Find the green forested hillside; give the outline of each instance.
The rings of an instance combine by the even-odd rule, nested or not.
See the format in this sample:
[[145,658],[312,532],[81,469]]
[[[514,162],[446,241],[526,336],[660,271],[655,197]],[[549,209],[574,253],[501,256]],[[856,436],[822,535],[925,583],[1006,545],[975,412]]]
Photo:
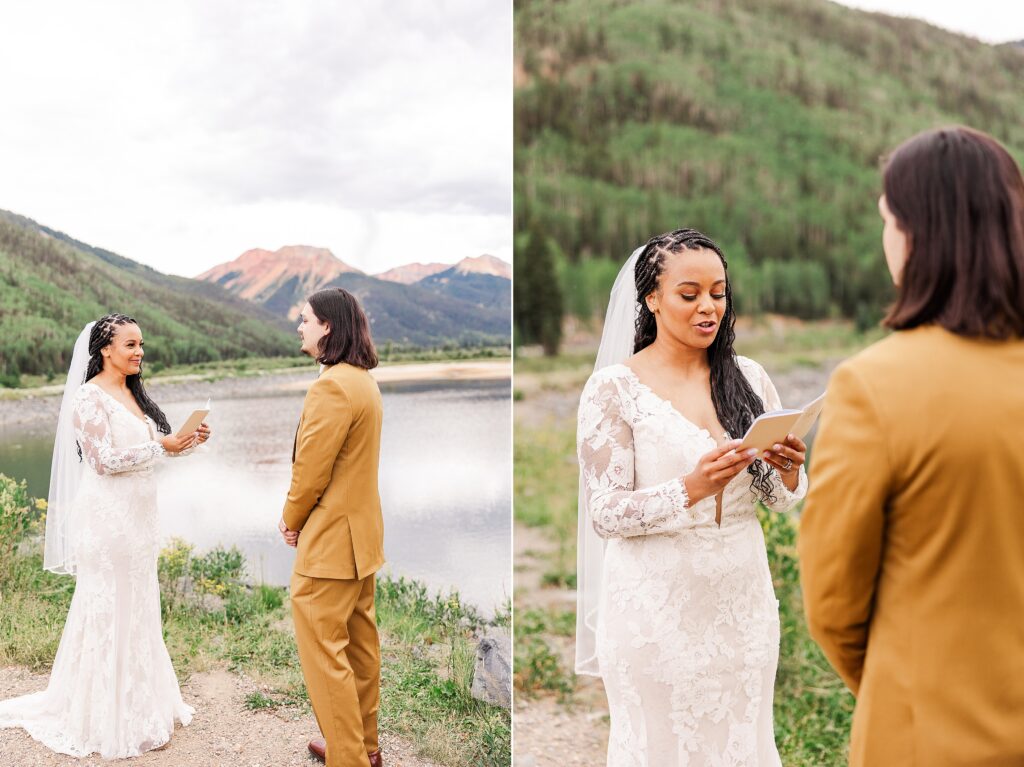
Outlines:
[[138,319],[146,340],[149,366],[198,362],[256,355],[271,356],[296,354],[296,341],[288,323],[260,308],[236,298],[216,285],[163,274],[121,256],[85,245],[23,217],[0,211],[0,375],[5,383],[14,383],[20,374],[61,374],[67,369],[74,341],[86,323],[112,311],[122,312]]
[[[856,11],[822,0],[518,0],[515,11],[515,196],[517,317],[543,311],[520,292],[555,268],[566,311],[585,317],[601,312],[612,278],[631,250],[655,233],[686,225],[703,230],[725,247],[741,312],[775,311],[806,318],[844,316],[869,324],[878,318],[892,291],[882,257],[877,203],[881,156],[918,130],[963,122],[996,135],[1020,160],[1024,153],[1024,50],[1014,45],[992,47],[918,22]],[[521,340],[535,340],[517,319]],[[531,237],[544,241],[544,248],[527,248]]]

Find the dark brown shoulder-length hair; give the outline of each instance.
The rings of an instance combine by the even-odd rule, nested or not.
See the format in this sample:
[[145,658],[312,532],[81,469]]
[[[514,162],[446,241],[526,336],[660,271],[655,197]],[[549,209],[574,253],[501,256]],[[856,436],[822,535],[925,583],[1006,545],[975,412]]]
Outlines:
[[379,361],[370,332],[368,319],[355,296],[341,288],[328,288],[316,292],[307,299],[314,314],[320,322],[328,325],[330,332],[320,339],[317,361],[323,364],[331,365],[343,362],[369,370],[376,367]]
[[982,132],[959,125],[920,133],[899,146],[888,159],[882,174],[887,205],[909,239],[909,252],[895,302],[883,324],[898,331],[933,322],[958,335],[996,339],[1024,337],[1024,179],[1015,160],[999,142]]

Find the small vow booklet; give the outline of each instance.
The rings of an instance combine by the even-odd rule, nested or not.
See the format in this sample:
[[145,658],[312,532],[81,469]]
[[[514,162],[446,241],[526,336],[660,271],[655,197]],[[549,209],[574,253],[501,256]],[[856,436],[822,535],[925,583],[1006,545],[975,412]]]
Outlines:
[[178,431],[175,436],[182,436],[192,433],[198,429],[208,415],[211,409],[211,403],[209,398],[204,409],[195,410],[188,418],[183,425]]
[[767,412],[757,417],[744,436],[741,444],[736,448],[737,452],[753,448],[759,451],[770,450],[774,444],[782,443],[790,433],[801,439],[808,433],[821,411],[825,397],[824,393],[800,409],[786,409]]

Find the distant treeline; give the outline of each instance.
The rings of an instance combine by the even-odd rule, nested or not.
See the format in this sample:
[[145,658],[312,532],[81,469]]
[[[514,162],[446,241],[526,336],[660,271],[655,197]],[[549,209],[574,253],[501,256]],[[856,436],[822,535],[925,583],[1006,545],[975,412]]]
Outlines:
[[[555,309],[588,318],[601,312],[613,277],[631,250],[654,234],[686,225],[704,231],[725,249],[741,313],[778,312],[805,318],[846,317],[866,326],[875,322],[893,293],[880,247],[881,223],[876,210],[882,156],[919,130],[960,122],[991,132],[1021,158],[1024,147],[1024,51],[1015,46],[993,47],[913,21],[858,12],[821,0],[717,1],[525,0],[516,4],[515,209],[516,328],[520,342],[539,342],[560,323],[542,318]],[[540,288],[557,274],[556,297]]]

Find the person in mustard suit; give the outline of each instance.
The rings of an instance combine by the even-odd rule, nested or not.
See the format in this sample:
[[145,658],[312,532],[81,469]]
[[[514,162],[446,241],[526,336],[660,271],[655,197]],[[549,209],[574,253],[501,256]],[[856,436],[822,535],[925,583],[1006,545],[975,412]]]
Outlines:
[[290,591],[299,656],[309,696],[323,738],[310,741],[309,750],[332,767],[382,767],[377,725],[379,703],[380,651],[374,603],[375,573],[384,565],[383,522],[377,482],[382,420],[382,400],[377,384],[368,371],[378,363],[366,316],[354,296],[342,289],[324,289],[310,296],[302,311],[298,332],[302,340],[302,351],[321,363],[321,373],[306,395],[294,445],[292,479],[279,528],[287,544],[298,547]]
[[840,365],[832,376],[810,464],[812,481],[800,524],[799,547],[805,608],[810,632],[856,698],[848,761],[856,767],[1005,767],[1024,765],[1024,283],[1024,180],[1013,157],[994,139],[973,129],[954,127],[919,134],[896,149],[886,164],[879,208],[884,222],[883,248],[899,294],[884,323],[896,332]]

